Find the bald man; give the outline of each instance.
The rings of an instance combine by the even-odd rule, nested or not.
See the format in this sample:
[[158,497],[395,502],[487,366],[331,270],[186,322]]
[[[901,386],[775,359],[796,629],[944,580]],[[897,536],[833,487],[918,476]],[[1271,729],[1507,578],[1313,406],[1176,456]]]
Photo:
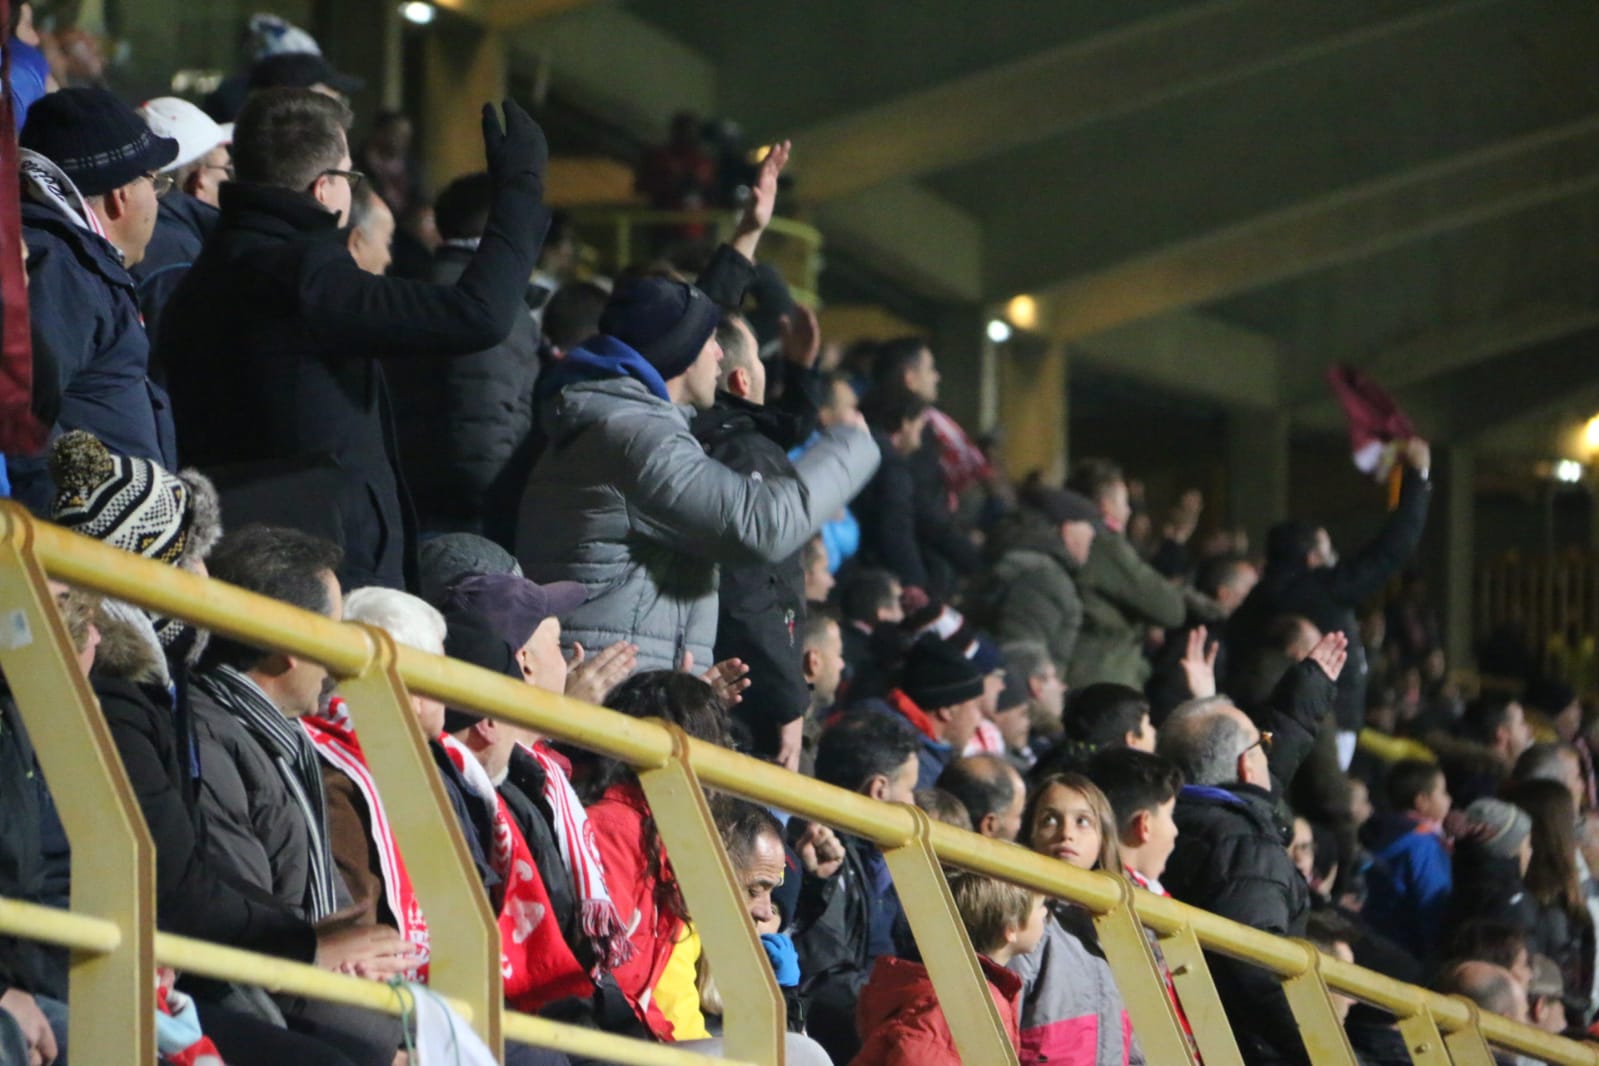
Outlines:
[[1438,990],[1445,994],[1461,995],[1477,1004],[1481,1010],[1500,1015],[1514,1021],[1525,1023],[1529,1022],[1527,994],[1521,983],[1504,967],[1481,960],[1469,960],[1448,967],[1440,978]]
[[955,760],[941,772],[935,786],[952,794],[965,806],[975,831],[986,837],[1012,842],[1018,838],[1026,796],[1025,786],[1017,770],[1003,757],[992,755],[976,755]]

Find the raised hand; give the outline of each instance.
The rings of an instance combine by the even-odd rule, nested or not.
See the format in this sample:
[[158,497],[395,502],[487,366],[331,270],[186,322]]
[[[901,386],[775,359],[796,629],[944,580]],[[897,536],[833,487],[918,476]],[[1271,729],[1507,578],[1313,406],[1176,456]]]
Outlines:
[[[718,697],[729,707],[741,701],[743,692],[752,684],[748,679],[749,667],[738,659],[728,659],[714,665],[701,675],[701,679],[710,684]],[[694,661],[692,652],[685,652],[681,670],[686,673],[694,673]]]
[[1348,658],[1348,638],[1341,632],[1335,631],[1326,634],[1312,649],[1307,658],[1317,664],[1330,680],[1337,681]]
[[837,873],[845,858],[844,846],[829,827],[814,822],[809,825],[795,846],[795,851],[807,873],[825,879]]
[[596,704],[601,704],[613,688],[632,673],[637,663],[638,647],[626,642],[616,642],[589,658],[581,644],[575,642],[573,657],[569,664],[565,692],[568,697]]
[[758,241],[772,219],[778,187],[778,179],[789,158],[791,147],[790,141],[782,141],[772,146],[762,165],[755,181],[750,188],[750,197],[731,242],[734,248],[753,262]]
[[1216,695],[1215,664],[1220,648],[1219,642],[1207,648],[1208,632],[1205,626],[1198,626],[1189,632],[1184,656],[1180,664],[1186,677],[1191,696],[1196,699],[1207,698]]
[[780,319],[783,357],[789,362],[807,370],[816,366],[821,350],[821,340],[816,314],[809,308],[796,303],[789,312]]
[[535,180],[541,192],[548,159],[548,145],[542,129],[518,104],[508,98],[503,104],[505,123],[503,130],[492,105],[484,104],[482,122],[487,168],[497,186],[520,176],[529,176]]

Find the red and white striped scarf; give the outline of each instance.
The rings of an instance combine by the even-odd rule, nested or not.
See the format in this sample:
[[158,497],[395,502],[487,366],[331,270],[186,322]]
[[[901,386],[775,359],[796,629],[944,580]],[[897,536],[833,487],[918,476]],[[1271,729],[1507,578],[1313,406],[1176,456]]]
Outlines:
[[569,781],[569,771],[564,762],[540,744],[523,744],[519,746],[539,763],[544,772],[543,798],[551,810],[559,849],[580,901],[582,929],[594,944],[596,957],[602,968],[611,969],[627,961],[632,949],[627,932],[606,885],[603,863],[588,815]]
[[407,979],[426,983],[429,952],[429,935],[427,925],[396,842],[379,794],[340,698],[330,702],[328,717],[302,717],[299,721],[319,757],[353,781],[367,806],[387,903],[403,937],[417,947],[422,959],[416,968],[406,972]]
[[518,826],[474,753],[454,737],[442,733],[438,740],[474,799],[491,813],[493,832],[487,859],[490,867],[500,878],[502,895],[498,917],[501,939],[501,969],[507,1003],[517,1010],[533,1014],[552,1002],[567,998],[592,996],[593,984],[560,932],[544,881]]

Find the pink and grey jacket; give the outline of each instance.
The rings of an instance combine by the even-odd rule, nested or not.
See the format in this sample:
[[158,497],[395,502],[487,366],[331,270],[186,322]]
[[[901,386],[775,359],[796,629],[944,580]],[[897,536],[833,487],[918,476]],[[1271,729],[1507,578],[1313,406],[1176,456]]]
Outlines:
[[[1092,928],[1083,912],[1066,905],[1052,904],[1045,937],[1032,953],[1012,960],[1007,966],[1023,980],[1020,1022],[1021,1062],[1081,1066],[1144,1066],[1145,1061],[1109,966],[1092,938]],[[1087,942],[1061,924],[1060,917],[1088,936]]]

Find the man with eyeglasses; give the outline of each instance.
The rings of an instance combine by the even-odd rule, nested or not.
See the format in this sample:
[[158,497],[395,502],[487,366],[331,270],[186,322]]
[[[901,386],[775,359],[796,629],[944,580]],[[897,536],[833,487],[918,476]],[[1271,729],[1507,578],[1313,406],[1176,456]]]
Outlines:
[[[150,100],[138,110],[155,134],[178,141],[178,154],[161,173],[173,186],[160,197],[160,206],[153,235],[143,261],[131,271],[138,284],[139,301],[151,339],[158,337],[160,315],[169,299],[217,225],[220,185],[231,178],[231,126],[221,126],[193,104],[173,96]],[[160,379],[162,369],[157,365],[152,372]]]
[[[1166,865],[1163,885],[1178,899],[1258,929],[1283,936],[1303,936],[1310,907],[1309,889],[1291,859],[1274,798],[1274,781],[1289,781],[1312,745],[1320,721],[1332,712],[1336,681],[1347,657],[1346,638],[1335,632],[1321,639],[1306,660],[1293,667],[1257,718],[1271,728],[1264,731],[1225,694],[1192,700],[1176,708],[1158,732],[1156,752],[1179,767],[1188,783],[1180,792],[1172,815],[1178,830],[1176,845]],[[1309,1065],[1309,1060],[1278,979],[1255,966],[1208,953],[1210,968],[1247,1066]]]
[[338,538],[344,546],[343,586],[414,586],[416,523],[395,459],[397,449],[382,361],[390,359],[443,359],[483,350],[501,342],[526,310],[523,297],[548,222],[542,196],[547,147],[541,130],[518,106],[507,103],[504,129],[491,109],[484,109],[484,140],[493,190],[488,225],[463,273],[454,285],[437,285],[366,273],[345,246],[353,192],[363,179],[353,168],[346,132],[351,115],[344,103],[312,89],[281,87],[254,91],[237,118],[232,145],[235,178],[222,186],[218,228],[166,307],[156,350],[170,382],[183,460],[213,475],[229,507],[248,495],[252,519]]
[[[129,271],[143,260],[156,222],[162,171],[178,153],[176,141],[154,134],[132,109],[101,88],[73,88],[46,95],[31,107],[21,133],[22,231],[28,254],[29,300],[34,350],[34,410],[55,434],[76,428],[93,432],[113,453],[150,460],[177,469],[175,438],[166,396],[148,377],[150,347]],[[6,456],[14,494],[38,512],[46,512],[54,492],[44,456]]]

